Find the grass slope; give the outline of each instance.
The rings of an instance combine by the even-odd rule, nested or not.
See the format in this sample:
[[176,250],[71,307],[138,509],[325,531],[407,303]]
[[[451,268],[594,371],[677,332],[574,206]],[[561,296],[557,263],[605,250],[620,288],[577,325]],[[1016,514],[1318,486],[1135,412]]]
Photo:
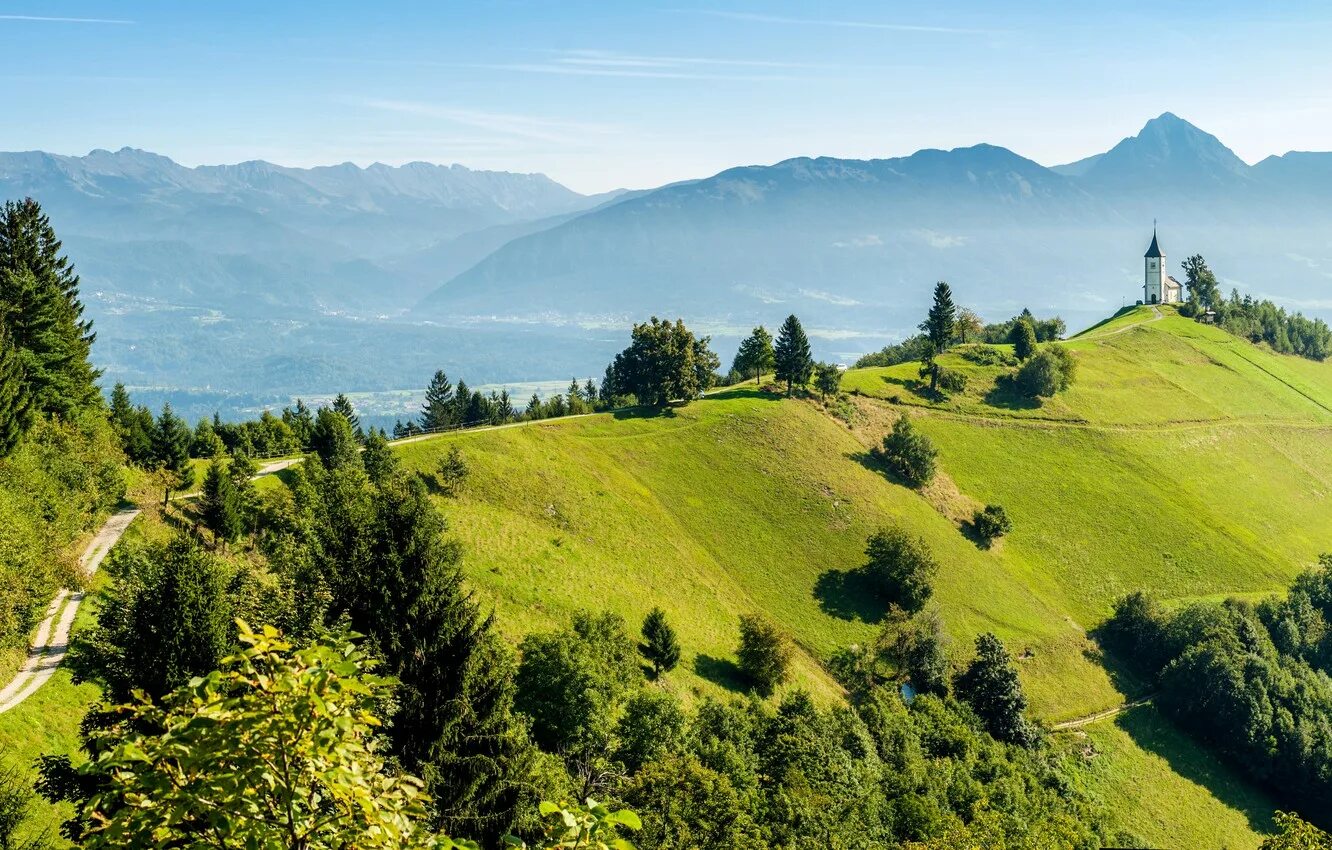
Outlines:
[[[869,637],[881,611],[844,572],[861,564],[864,537],[879,524],[901,524],[927,540],[944,564],[935,589],[961,659],[980,630],[995,630],[1017,653],[1035,714],[1051,722],[1096,712],[1142,692],[1140,684],[1108,667],[1085,632],[1105,618],[1116,596],[1142,586],[1171,599],[1276,592],[1332,541],[1327,495],[1332,486],[1332,366],[1272,354],[1213,328],[1147,308],[1128,311],[1068,342],[1080,366],[1075,388],[1042,406],[1014,398],[996,381],[1006,370],[945,355],[945,364],[969,375],[969,390],[950,399],[933,398],[919,386],[915,364],[847,372],[843,387],[860,396],[851,428],[807,404],[736,388],[660,416],[605,415],[431,438],[399,448],[408,468],[428,474],[456,442],[474,471],[462,497],[439,500],[467,551],[467,572],[510,636],[563,624],[578,607],[616,609],[635,626],[650,607],[661,604],[679,631],[686,655],[670,684],[688,696],[740,688],[733,663],[738,615],[759,610],[787,628],[801,649],[795,683],[834,699],[838,689],[817,664],[831,650]],[[1254,846],[1270,803],[1215,765],[1159,722],[1132,732],[1121,721],[1090,727],[1089,783],[1154,841],[1195,846]],[[897,485],[866,454],[902,410],[913,416],[940,447],[943,477],[923,495]],[[992,550],[978,547],[963,531],[969,511],[990,501],[1005,505],[1016,524],[1013,533]],[[1153,783],[1153,793],[1134,796],[1140,783]]]

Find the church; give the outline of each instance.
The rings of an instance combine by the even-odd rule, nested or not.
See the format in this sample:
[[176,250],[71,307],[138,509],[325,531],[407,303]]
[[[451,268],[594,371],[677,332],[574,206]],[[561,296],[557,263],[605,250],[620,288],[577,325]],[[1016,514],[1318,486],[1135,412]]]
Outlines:
[[1177,304],[1183,302],[1183,286],[1178,280],[1166,273],[1166,258],[1159,246],[1157,235],[1154,227],[1152,241],[1145,255],[1145,278],[1143,304]]

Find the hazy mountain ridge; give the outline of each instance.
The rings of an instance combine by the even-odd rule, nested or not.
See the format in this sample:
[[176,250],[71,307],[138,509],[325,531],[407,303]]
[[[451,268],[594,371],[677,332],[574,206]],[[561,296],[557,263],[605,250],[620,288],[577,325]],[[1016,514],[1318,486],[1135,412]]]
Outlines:
[[1332,222],[1332,214],[1319,199],[1321,187],[1332,186],[1332,155],[1289,154],[1249,167],[1214,136],[1167,112],[1106,152],[1050,169],[1007,149],[986,144],[875,160],[803,158],[727,170],[689,185],[660,190],[512,241],[423,300],[417,315],[442,320],[471,316],[511,320],[556,314],[570,321],[617,316],[626,319],[657,312],[741,325],[771,318],[785,306],[832,331],[909,330],[931,280],[946,277],[979,309],[999,313],[1024,305],[1067,313],[1076,322],[1140,296],[1141,257],[1154,219],[1161,219],[1163,244],[1175,265],[1190,253],[1204,253],[1228,282],[1294,302],[1315,299],[1332,269],[1321,229]]

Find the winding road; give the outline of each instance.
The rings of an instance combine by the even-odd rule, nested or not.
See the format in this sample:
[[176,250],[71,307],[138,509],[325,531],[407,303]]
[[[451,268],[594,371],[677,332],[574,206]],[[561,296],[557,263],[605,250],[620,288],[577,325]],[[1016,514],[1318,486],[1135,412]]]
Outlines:
[[[45,618],[39,625],[26,659],[13,679],[0,690],[0,715],[18,706],[34,693],[52,677],[65,656],[68,648],[71,629],[85,593],[61,589],[48,607]],[[80,567],[86,576],[91,576],[139,513],[139,509],[126,509],[113,514],[93,538],[80,559]]]

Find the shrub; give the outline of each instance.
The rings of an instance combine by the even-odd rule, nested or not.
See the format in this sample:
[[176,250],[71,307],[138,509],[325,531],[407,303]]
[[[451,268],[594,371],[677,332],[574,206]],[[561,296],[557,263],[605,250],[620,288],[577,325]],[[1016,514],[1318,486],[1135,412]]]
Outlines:
[[914,538],[901,528],[883,528],[869,537],[865,552],[867,559],[864,569],[875,581],[876,586],[885,600],[912,612],[920,610],[932,593],[932,579],[938,570],[938,564],[923,538]]
[[929,438],[915,429],[909,417],[904,414],[899,417],[892,430],[884,439],[882,446],[876,453],[898,475],[911,487],[920,487],[929,483],[935,475],[938,452]]
[[751,680],[759,694],[770,695],[777,686],[788,680],[792,651],[790,642],[773,624],[756,615],[742,615],[740,622],[741,643],[738,652],[740,670]]
[[951,370],[938,366],[936,375],[938,388],[948,393],[959,393],[965,391],[968,381],[967,376],[959,371]]
[[1016,365],[1017,359],[998,349],[984,345],[967,345],[953,350],[966,360],[981,366],[995,365],[1010,366]]
[[458,446],[452,445],[446,456],[442,459],[438,468],[438,476],[441,488],[445,494],[451,497],[456,497],[461,493],[470,471]]
[[1021,366],[1015,375],[1015,383],[1018,391],[1028,398],[1046,398],[1066,389],[1072,384],[1075,374],[1075,361],[1066,349],[1060,346],[1051,345],[1034,355]]
[[1020,361],[1026,361],[1036,353],[1037,341],[1036,333],[1031,323],[1025,320],[1019,320],[1014,325],[1009,338],[1014,347],[1014,354]]
[[999,505],[992,504],[974,513],[973,524],[978,535],[988,543],[1009,533],[1012,528],[1012,523],[1004,508]]

